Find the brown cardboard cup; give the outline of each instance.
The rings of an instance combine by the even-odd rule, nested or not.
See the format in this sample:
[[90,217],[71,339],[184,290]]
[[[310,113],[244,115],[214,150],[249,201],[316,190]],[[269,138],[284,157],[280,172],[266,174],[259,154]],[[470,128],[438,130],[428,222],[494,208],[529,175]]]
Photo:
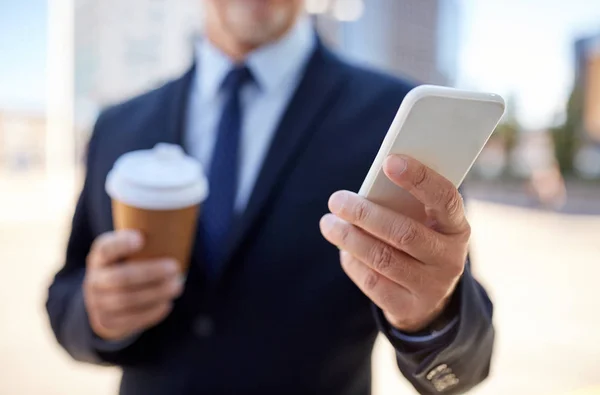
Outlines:
[[199,213],[199,205],[173,210],[145,210],[130,206],[117,200],[112,200],[113,218],[115,229],[136,229],[140,231],[145,241],[144,248],[137,253],[129,257],[129,260],[134,260],[150,258],[160,258],[165,257],[174,258],[180,266],[180,273],[187,273],[196,229],[196,224]]

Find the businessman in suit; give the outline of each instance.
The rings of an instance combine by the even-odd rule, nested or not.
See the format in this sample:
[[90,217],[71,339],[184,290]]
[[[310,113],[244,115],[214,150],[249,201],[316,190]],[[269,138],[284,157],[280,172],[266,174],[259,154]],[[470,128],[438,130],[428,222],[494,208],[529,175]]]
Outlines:
[[[105,110],[98,118],[88,147],[86,179],[75,210],[65,263],[50,285],[46,307],[57,340],[75,360],[122,367],[121,394],[370,394],[372,346],[379,331],[394,345],[400,371],[421,394],[463,393],[481,382],[488,374],[493,343],[492,303],[470,272],[467,255],[469,228],[459,192],[444,178],[409,157],[389,157],[384,164],[387,176],[423,202],[430,220],[423,225],[355,195],[405,94],[413,87],[408,82],[351,65],[339,59],[322,44],[303,11],[303,0],[205,0],[207,14],[205,38],[197,44],[194,65],[184,76],[146,94]],[[134,231],[113,231],[110,200],[103,188],[107,173],[120,155],[133,150],[152,148],[158,142],[178,143],[207,168],[211,193],[203,206],[192,262],[185,282],[176,274],[176,263],[168,258],[123,263],[123,259],[144,245],[143,237]]]

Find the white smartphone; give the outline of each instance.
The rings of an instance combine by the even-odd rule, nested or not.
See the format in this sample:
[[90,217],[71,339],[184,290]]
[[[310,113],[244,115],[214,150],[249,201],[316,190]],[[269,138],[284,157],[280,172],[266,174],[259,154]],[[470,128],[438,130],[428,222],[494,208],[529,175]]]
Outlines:
[[505,104],[503,98],[496,94],[461,90],[453,88],[430,85],[421,85],[410,91],[404,99],[383,141],[379,151],[358,193],[376,203],[419,220],[426,220],[423,206],[411,195],[390,181],[384,173],[382,167],[385,158],[391,154],[401,154],[413,157],[451,181],[455,186],[459,187],[504,114]]

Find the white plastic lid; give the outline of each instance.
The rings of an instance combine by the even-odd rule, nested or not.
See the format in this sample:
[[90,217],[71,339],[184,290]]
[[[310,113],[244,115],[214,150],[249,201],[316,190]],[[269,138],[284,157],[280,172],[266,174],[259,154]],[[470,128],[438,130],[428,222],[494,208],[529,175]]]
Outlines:
[[185,154],[182,148],[178,145],[163,143],[158,143],[153,149],[133,151],[122,155],[115,163],[107,178],[105,188],[110,197],[128,205],[140,208],[154,210],[164,210],[184,208],[195,205],[203,201],[208,193],[208,184],[201,163]]

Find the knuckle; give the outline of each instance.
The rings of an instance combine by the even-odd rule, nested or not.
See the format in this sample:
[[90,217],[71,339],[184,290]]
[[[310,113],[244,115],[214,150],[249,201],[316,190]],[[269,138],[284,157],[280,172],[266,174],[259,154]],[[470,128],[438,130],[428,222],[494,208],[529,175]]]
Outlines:
[[470,239],[472,232],[472,228],[469,222],[467,221],[465,221],[463,233],[466,242],[467,241]]
[[414,176],[413,181],[414,187],[421,190],[428,181],[429,177],[429,173],[426,167],[420,165],[418,166],[417,166],[414,172]]
[[387,231],[390,240],[394,241],[396,240],[400,240],[404,234],[408,225],[409,227],[409,221],[407,217],[401,216],[397,216],[390,220]]
[[418,232],[416,226],[407,221],[402,227],[398,238],[400,245],[405,246],[413,245],[418,236]]
[[351,236],[352,228],[349,224],[343,224],[339,229],[341,241],[343,245],[346,245],[349,240]]
[[371,254],[372,258],[372,264],[374,269],[381,273],[388,271],[392,264],[393,260],[393,252],[391,247],[385,244],[381,243],[382,244],[375,244],[373,251]]
[[379,281],[379,276],[376,272],[369,271],[369,272],[365,277],[363,283],[363,285],[366,291],[372,291],[376,288]]
[[365,222],[370,213],[369,203],[365,200],[361,200],[355,203],[353,210],[353,217],[359,222]]
[[460,212],[462,206],[462,202],[456,191],[452,189],[444,190],[444,192],[440,193],[440,198],[442,201],[443,206],[449,215],[454,216]]

